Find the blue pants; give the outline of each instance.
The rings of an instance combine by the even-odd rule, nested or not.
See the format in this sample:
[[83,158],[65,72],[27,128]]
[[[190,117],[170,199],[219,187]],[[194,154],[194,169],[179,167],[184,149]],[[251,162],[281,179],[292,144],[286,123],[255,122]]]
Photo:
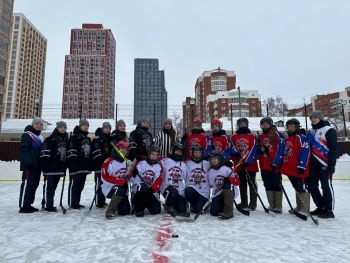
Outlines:
[[71,175],[69,177],[68,196],[68,205],[72,207],[75,207],[79,205],[80,203],[81,194],[84,188],[85,183],[87,174],[85,173],[79,173],[81,174],[77,174]]
[[281,173],[272,171],[264,170],[263,171],[262,169],[261,174],[264,184],[264,188],[265,186],[266,191],[280,191],[282,190],[280,185],[281,185],[282,178],[281,177]]
[[42,202],[42,206],[44,207],[46,203],[46,208],[50,208],[54,206],[54,197],[56,189],[60,179],[60,176],[58,175],[46,175],[44,173],[43,197]]
[[[329,211],[334,211],[334,193],[332,183],[332,174],[327,174],[326,168],[320,164],[312,164],[310,168],[309,191],[315,204],[319,208],[323,208]],[[319,183],[320,181],[323,195],[321,195],[319,188]]]
[[22,181],[20,189],[19,206],[20,208],[24,208],[29,207],[34,203],[36,190],[39,185],[41,172],[31,169],[25,169],[22,174]]
[[307,189],[307,185],[308,177],[307,178],[303,178],[294,176],[288,176],[289,179],[292,185],[296,192],[306,192]]
[[95,179],[95,191],[97,192],[96,195],[96,206],[103,205],[105,204],[106,199],[102,192],[102,188],[101,187],[102,183],[101,176],[101,172],[95,172],[94,181]]
[[127,184],[126,187],[122,187],[118,186],[118,187],[113,189],[108,193],[107,198],[111,198],[113,194],[115,194],[119,196],[123,196],[123,198],[118,207],[118,215],[129,215],[130,213],[130,205],[127,193]]
[[199,213],[202,211],[203,207],[208,200],[208,199],[203,196],[197,192],[194,188],[190,187],[187,187],[185,190],[185,196],[191,206],[191,212],[198,213]]
[[168,206],[173,207],[177,213],[185,213],[186,211],[186,199],[182,196],[181,196],[176,188],[171,185],[169,185],[165,190],[163,194],[166,199],[166,201],[165,205]]
[[146,207],[152,215],[161,213],[161,207],[160,203],[157,199],[152,193],[148,192],[148,188],[149,187],[142,183],[141,182],[141,186],[135,194],[133,200],[133,202],[135,210],[135,215],[144,211]]

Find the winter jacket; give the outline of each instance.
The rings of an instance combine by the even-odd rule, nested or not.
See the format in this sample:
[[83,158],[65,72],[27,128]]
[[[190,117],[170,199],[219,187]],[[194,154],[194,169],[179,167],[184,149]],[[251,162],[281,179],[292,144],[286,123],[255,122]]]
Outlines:
[[130,133],[130,141],[129,139],[130,147],[128,158],[133,161],[136,157],[137,160],[143,160],[147,158],[150,148],[153,143],[153,140],[152,135],[148,130],[148,128],[141,127],[140,125],[137,125],[136,129]]
[[338,148],[336,131],[331,127],[328,121],[321,120],[317,125],[312,125],[313,128],[308,132],[308,137],[310,142],[312,157],[312,163],[315,165],[321,165],[326,167],[331,166],[336,166],[336,160],[338,156]]
[[274,131],[274,133],[276,140],[275,142],[271,142],[268,134],[263,133],[259,135],[258,140],[259,140],[258,145],[260,150],[261,149],[265,148],[264,151],[265,152],[259,151],[259,160],[260,170],[264,170],[269,171],[275,170],[280,171],[281,166],[284,152],[285,144],[283,135],[279,132],[278,131]]
[[57,127],[48,138],[46,138],[44,142],[43,147],[40,154],[40,162],[42,171],[47,175],[53,175],[64,176],[67,166],[67,157],[68,137],[67,133],[62,134],[58,132]]
[[191,158],[191,151],[192,147],[196,146],[200,146],[203,150],[204,157],[207,157],[210,151],[211,151],[210,138],[205,134],[203,129],[193,129],[191,134],[188,135],[185,142],[186,156],[186,160],[190,160]]
[[236,153],[235,149],[233,148],[232,147],[232,143],[231,139],[227,136],[225,130],[221,130],[218,132],[212,134],[214,135],[210,138],[211,146],[211,151],[214,150],[221,152],[224,160],[225,161],[229,160],[234,153]]
[[91,141],[88,136],[88,132],[82,131],[79,126],[76,126],[73,131],[73,135],[69,139],[68,149],[67,154],[69,171],[70,175],[73,175],[83,173],[91,173],[91,161],[90,157],[91,153]]
[[38,170],[40,169],[39,164],[39,158],[43,143],[43,138],[40,134],[41,132],[34,129],[33,126],[29,125],[25,128],[24,132],[21,137],[20,152],[20,170],[23,171],[26,169],[34,170]]
[[91,148],[92,170],[96,172],[100,172],[103,163],[108,157],[109,159],[112,149],[112,147],[110,143],[111,141],[111,136],[102,132],[102,128],[97,128],[95,132],[95,134],[96,138],[93,139],[91,144]]
[[172,141],[175,142],[176,134],[175,132],[174,137],[175,138],[171,138],[170,132],[164,129],[163,130],[156,134],[155,138],[154,139],[154,144],[160,147],[160,156],[163,157],[167,157],[171,154],[172,148],[173,146]]

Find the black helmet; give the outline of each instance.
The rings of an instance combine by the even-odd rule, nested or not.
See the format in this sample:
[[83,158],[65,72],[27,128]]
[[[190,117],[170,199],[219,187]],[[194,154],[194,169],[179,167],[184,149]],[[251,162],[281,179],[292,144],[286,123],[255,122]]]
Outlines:
[[[203,159],[203,148],[200,146],[193,146],[191,149],[191,160],[198,163],[202,161]],[[201,153],[201,157],[197,158],[194,157],[194,152],[196,151],[200,151]]]
[[[184,148],[182,144],[177,143],[176,142],[172,148],[172,152],[170,157],[175,161],[181,161],[183,160],[184,152],[183,153]],[[182,154],[181,155],[175,154],[176,150],[181,150],[182,152]]]
[[218,158],[219,162],[218,164],[213,167],[213,168],[217,168],[221,167],[222,163],[222,155],[220,151],[214,150],[208,155],[209,162],[210,160],[210,163],[213,158]]
[[243,117],[244,118],[239,118],[237,121],[237,126],[240,126],[241,123],[246,123],[247,127],[249,123],[248,119]]
[[[150,150],[147,158],[147,162],[150,164],[156,164],[158,162],[160,151],[160,147],[159,147],[156,145],[152,145],[150,148]],[[150,156],[152,152],[157,152],[158,154],[158,159],[156,160],[152,160],[151,161]]]
[[273,121],[271,117],[265,117],[260,120],[260,125],[264,124],[262,123],[267,123],[271,125],[272,126],[273,125]]
[[294,118],[291,118],[293,119],[289,119],[286,123],[286,126],[294,124],[295,125],[299,127],[300,125],[300,123],[298,119]]

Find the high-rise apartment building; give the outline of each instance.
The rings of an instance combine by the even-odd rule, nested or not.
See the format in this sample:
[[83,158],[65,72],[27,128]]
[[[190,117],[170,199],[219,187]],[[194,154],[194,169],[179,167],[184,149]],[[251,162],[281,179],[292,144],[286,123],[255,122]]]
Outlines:
[[167,92],[165,89],[164,71],[159,69],[158,59],[139,59],[135,59],[134,70],[134,122],[136,125],[141,117],[147,117],[151,123],[151,132],[157,132],[162,129],[163,122],[167,117]]
[[103,24],[83,24],[81,29],[71,29],[71,35],[70,54],[65,56],[64,77],[62,105],[62,118],[94,118],[111,119],[114,117],[115,97],[115,72],[116,50],[116,42],[111,30],[103,28]]
[[11,23],[13,11],[13,0],[0,0],[0,130],[1,128],[1,124],[4,117],[5,101],[4,101],[6,93],[7,78],[8,68],[9,50],[11,35],[10,37],[11,31]]
[[44,86],[45,71],[47,47],[47,40],[33,24],[21,13],[15,13],[13,16],[9,67],[7,88],[5,106],[5,118],[28,119],[37,116],[41,116]]

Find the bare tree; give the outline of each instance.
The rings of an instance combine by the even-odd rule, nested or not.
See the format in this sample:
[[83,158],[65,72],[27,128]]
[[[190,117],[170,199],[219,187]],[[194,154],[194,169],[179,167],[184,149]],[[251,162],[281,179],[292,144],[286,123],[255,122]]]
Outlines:
[[174,125],[178,135],[179,137],[182,133],[183,135],[183,120],[180,115],[181,114],[177,112],[173,112],[172,118],[173,120]]
[[268,110],[268,115],[272,117],[279,117],[286,116],[288,113],[288,108],[287,104],[283,99],[281,96],[277,95],[274,99],[274,97],[269,97],[265,100],[264,101],[265,108],[264,111],[266,114],[267,116],[267,108]]

